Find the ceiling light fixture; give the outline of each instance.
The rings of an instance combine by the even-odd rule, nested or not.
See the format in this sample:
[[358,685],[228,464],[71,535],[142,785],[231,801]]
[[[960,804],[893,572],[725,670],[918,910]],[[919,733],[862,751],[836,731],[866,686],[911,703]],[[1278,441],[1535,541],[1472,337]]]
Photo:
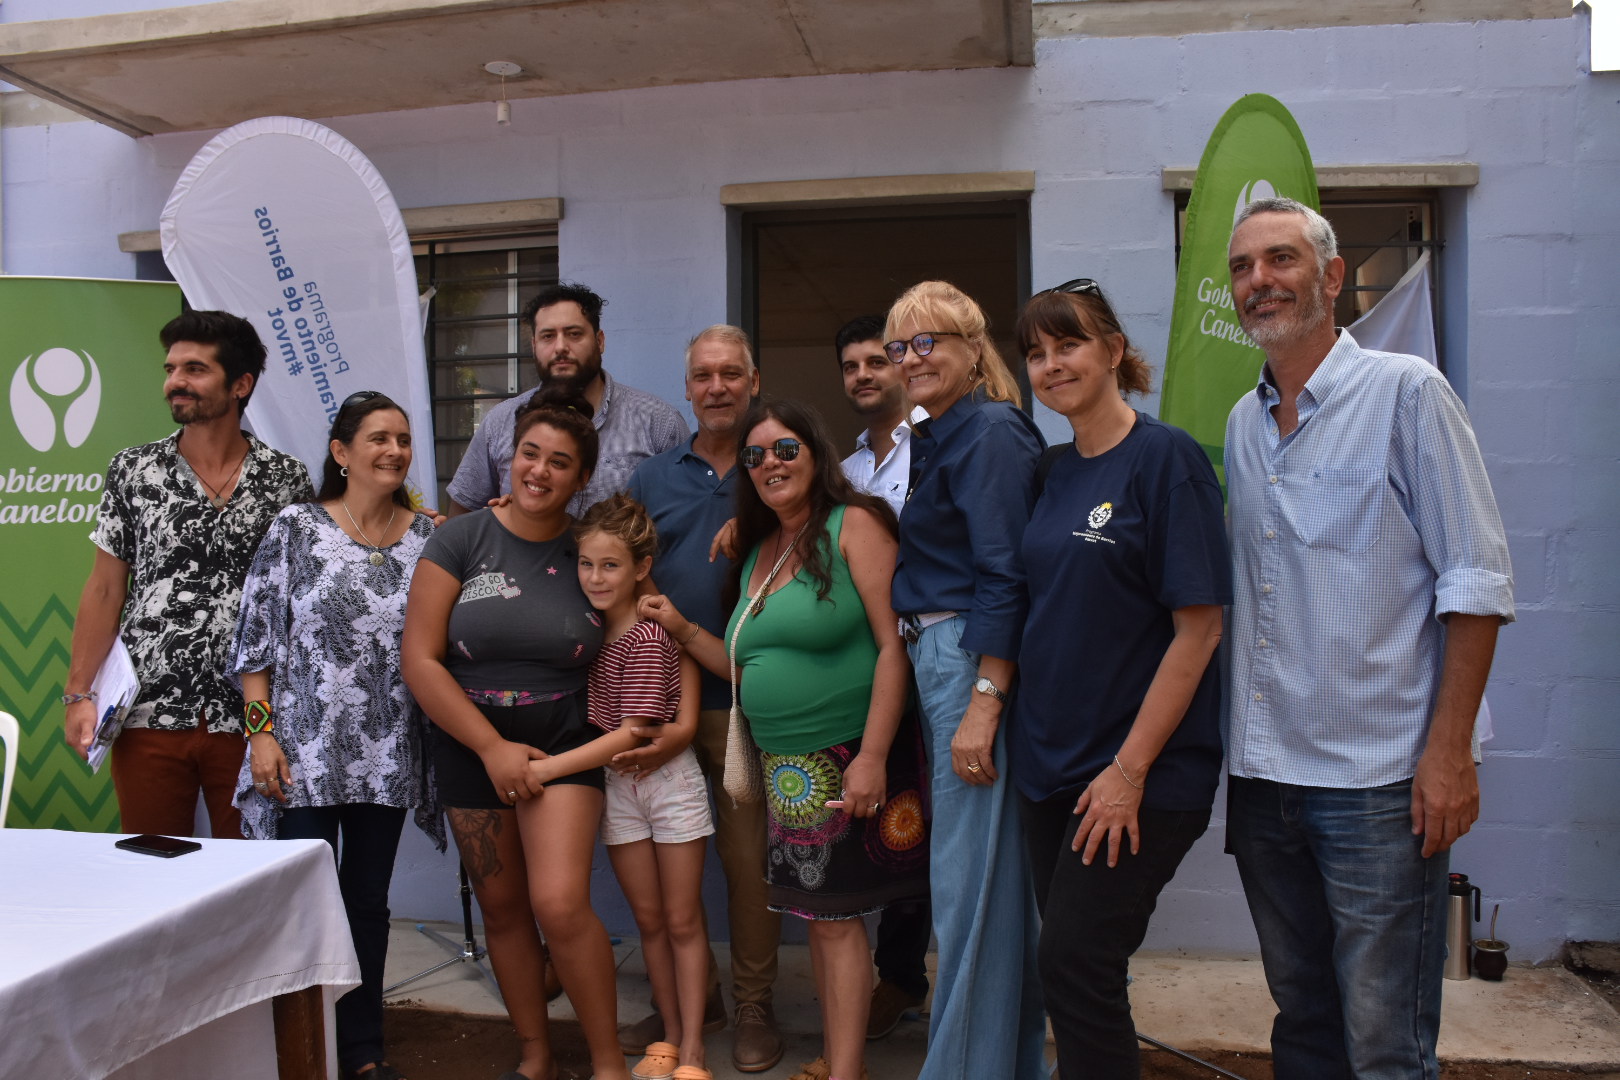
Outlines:
[[522,66],[512,61],[497,60],[488,62],[484,65],[484,69],[491,74],[499,76],[501,80],[501,97],[497,104],[497,112],[496,117],[498,125],[509,125],[511,118],[511,108],[505,93],[505,84],[507,77],[521,74],[523,70]]

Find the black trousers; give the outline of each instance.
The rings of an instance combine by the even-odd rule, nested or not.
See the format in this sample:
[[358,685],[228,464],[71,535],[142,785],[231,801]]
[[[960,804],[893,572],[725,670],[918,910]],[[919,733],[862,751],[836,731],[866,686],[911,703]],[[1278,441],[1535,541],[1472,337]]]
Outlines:
[[1136,1080],[1140,1075],[1139,1049],[1127,993],[1128,960],[1142,943],[1160,892],[1174,875],[1179,863],[1208,825],[1210,811],[1139,811],[1140,852],[1133,856],[1124,838],[1116,867],[1107,866],[1106,842],[1088,867],[1071,848],[1081,818],[1073,813],[1078,791],[1038,802],[1020,797],[1020,807],[1042,921],[1038,955],[1041,983],[1054,1034],[1059,1072],[1065,1080]]
[[331,845],[338,863],[338,878],[360,969],[361,983],[336,1001],[334,1009],[339,1067],[349,1071],[384,1059],[382,990],[390,924],[389,889],[406,810],[371,804],[349,804],[340,806],[293,808],[282,812],[277,832],[278,839],[321,839]]

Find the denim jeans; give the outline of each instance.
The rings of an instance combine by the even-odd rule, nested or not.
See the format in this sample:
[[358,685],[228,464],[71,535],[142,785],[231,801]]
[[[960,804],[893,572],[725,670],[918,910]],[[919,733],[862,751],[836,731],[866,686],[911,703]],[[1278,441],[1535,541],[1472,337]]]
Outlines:
[[1082,818],[1072,813],[1079,794],[1070,792],[1040,802],[1019,798],[1033,872],[1037,902],[1043,917],[1039,954],[1042,987],[1052,1025],[1060,1075],[1088,1080],[1138,1080],[1141,1074],[1139,1045],[1127,991],[1128,962],[1144,940],[1158,897],[1191,847],[1207,828],[1210,812],[1140,809],[1138,816],[1140,843],[1137,855],[1130,854],[1128,840],[1122,840],[1117,866],[1107,866],[1106,842],[1088,867],[1071,847]]
[[1228,850],[1235,856],[1260,941],[1268,986],[1279,1010],[1271,1032],[1276,1080],[1435,1080],[1439,1075],[1436,1052],[1440,1015],[1449,860],[1447,853],[1421,858],[1422,837],[1411,835],[1410,781],[1369,789],[1316,788],[1232,776],[1229,781]]
[[931,1011],[928,1052],[918,1080],[1044,1080],[1044,1023],[1036,956],[1039,928],[1011,782],[1008,778],[1004,734],[998,735],[992,757],[1000,779],[992,786],[969,786],[952,769],[950,743],[970,701],[979,657],[960,649],[963,620],[957,618],[931,625],[908,649],[916,675],[931,780],[932,826],[930,856],[934,934],[938,942],[938,968]]
[[373,804],[349,804],[336,806],[292,808],[282,812],[277,831],[277,839],[322,839],[332,846],[337,857],[339,882],[361,974],[361,984],[337,999],[334,1009],[339,1067],[349,1071],[383,1059],[383,980],[389,932],[389,889],[406,810]]

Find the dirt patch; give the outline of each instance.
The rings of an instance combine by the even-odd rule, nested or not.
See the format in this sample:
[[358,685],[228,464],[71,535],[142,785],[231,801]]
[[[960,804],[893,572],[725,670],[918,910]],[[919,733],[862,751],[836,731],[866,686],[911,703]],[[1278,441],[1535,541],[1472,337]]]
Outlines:
[[[389,1006],[385,1012],[385,1029],[390,1061],[412,1080],[491,1080],[517,1061],[518,1045],[508,1020],[434,1011],[405,1004]],[[1448,1063],[1441,1069],[1445,1080],[1603,1080],[1620,1080],[1620,1073],[1586,1073],[1500,1064]],[[586,1080],[591,1071],[584,1041],[576,1022],[552,1020],[550,1028],[559,1063],[560,1080]],[[1210,1080],[1219,1074],[1164,1052],[1144,1051],[1143,1080]],[[1212,1052],[1199,1055],[1218,1067],[1247,1080],[1272,1080],[1272,1065],[1266,1056],[1225,1052]],[[880,1080],[910,1080],[902,1077],[884,1077]]]

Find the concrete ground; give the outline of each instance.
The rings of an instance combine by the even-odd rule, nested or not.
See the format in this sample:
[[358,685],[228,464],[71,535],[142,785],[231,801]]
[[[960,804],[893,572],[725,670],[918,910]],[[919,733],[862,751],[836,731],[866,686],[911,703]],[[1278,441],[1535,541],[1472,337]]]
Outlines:
[[[1512,966],[1502,982],[1447,981],[1439,1050],[1443,1061],[1509,1062],[1581,1070],[1620,1070],[1620,1014],[1576,977],[1561,968]],[[1132,1001],[1139,1032],[1185,1050],[1268,1051],[1272,1007],[1259,961],[1142,954],[1133,961]],[[785,1076],[819,1054],[820,1013],[814,996],[807,947],[783,946],[775,1009],[788,1044],[782,1065],[762,1076]],[[504,1015],[501,1004],[473,964],[459,962],[396,991],[390,1001],[410,1001],[428,1008],[487,1015]],[[389,985],[458,954],[462,933],[458,924],[426,923],[456,944],[449,949],[417,931],[415,921],[394,920],[386,975]],[[868,1065],[873,1076],[915,1076],[925,1052],[926,1015],[904,1022],[890,1037],[868,1044]],[[649,1009],[638,942],[628,937],[614,948],[619,961],[620,1019],[640,1019]],[[740,1080],[747,1075],[730,1069],[729,1037],[723,1032],[708,1036],[709,1058],[716,1080]],[[551,1005],[554,1018],[573,1018],[566,995]],[[723,943],[714,946],[722,972],[729,963]]]

